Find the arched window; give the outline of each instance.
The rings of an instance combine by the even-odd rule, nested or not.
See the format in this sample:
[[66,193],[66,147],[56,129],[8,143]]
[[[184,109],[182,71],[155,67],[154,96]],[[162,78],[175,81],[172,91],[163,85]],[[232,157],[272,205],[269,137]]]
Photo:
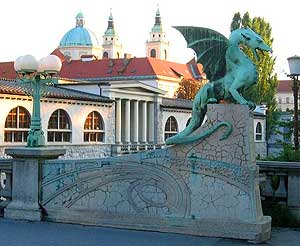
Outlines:
[[156,50],[155,49],[151,49],[150,53],[150,57],[156,58]]
[[104,125],[103,120],[101,116],[98,112],[94,111],[87,116],[87,117],[84,124],[84,142],[104,142]]
[[260,122],[258,122],[256,126],[255,134],[255,138],[256,140],[261,141],[262,139],[262,126]]
[[165,125],[165,141],[168,138],[173,136],[177,134],[178,130],[178,125],[176,120],[175,117],[171,116],[167,119],[167,121]]
[[108,52],[105,51],[103,54],[103,58],[108,58]]
[[192,118],[189,118],[186,124],[186,128],[190,123]]
[[10,111],[6,117],[4,133],[4,142],[26,142],[27,140],[28,133],[30,126],[30,121],[31,121],[29,112],[23,107],[18,106]]
[[119,60],[120,56],[119,52],[117,52],[117,53],[117,57]]
[[54,111],[51,116],[48,123],[48,142],[71,142],[71,124],[70,119],[66,111],[62,109],[57,109],[59,110]]

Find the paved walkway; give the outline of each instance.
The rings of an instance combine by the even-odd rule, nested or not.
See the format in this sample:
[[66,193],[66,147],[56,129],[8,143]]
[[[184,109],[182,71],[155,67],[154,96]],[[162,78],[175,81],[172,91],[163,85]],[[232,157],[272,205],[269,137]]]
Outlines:
[[[0,218],[0,246],[97,246],[184,246],[239,246],[254,245],[242,240],[235,240],[190,236],[167,233],[150,232],[129,230],[105,228],[101,227],[87,226],[66,224],[43,222],[38,222],[16,221]],[[273,229],[271,240],[259,245],[286,246],[300,246],[300,229],[296,230],[290,229]]]

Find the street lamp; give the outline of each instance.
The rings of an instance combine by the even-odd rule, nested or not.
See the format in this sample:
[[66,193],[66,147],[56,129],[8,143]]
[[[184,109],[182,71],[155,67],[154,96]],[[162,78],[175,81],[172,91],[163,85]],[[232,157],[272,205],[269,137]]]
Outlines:
[[37,61],[36,58],[31,55],[26,55],[24,56],[18,57],[14,63],[14,68],[17,73],[18,77],[18,81],[21,82],[25,89],[25,94],[33,97],[33,109],[30,127],[30,129],[27,140],[27,147],[39,147],[45,145],[45,139],[43,131],[41,125],[40,102],[41,97],[45,96],[47,92],[46,86],[57,84],[57,75],[60,70],[62,65],[61,61],[58,57],[54,55],[50,55],[41,59],[40,61]]
[[287,58],[289,64],[290,74],[287,76],[290,77],[292,80],[293,78],[293,87],[292,87],[294,99],[294,144],[295,150],[296,152],[299,148],[299,135],[298,131],[299,127],[298,112],[298,103],[299,89],[299,85],[300,65],[300,57],[295,55],[296,56],[294,56]]

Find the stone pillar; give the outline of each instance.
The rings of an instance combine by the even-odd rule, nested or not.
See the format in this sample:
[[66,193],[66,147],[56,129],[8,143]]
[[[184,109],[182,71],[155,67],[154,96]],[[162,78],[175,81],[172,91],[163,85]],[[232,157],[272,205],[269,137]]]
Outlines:
[[132,123],[133,125],[132,140],[134,143],[138,143],[139,137],[138,135],[139,131],[139,105],[137,100],[132,101],[133,103],[133,119]]
[[154,127],[155,129],[154,122],[154,104],[153,102],[149,102],[148,107],[148,125],[147,123],[148,131],[148,142],[150,143],[154,143]]
[[25,147],[21,148],[10,148],[6,149],[5,153],[13,157],[13,173],[12,196],[12,200],[4,211],[4,218],[35,221],[39,221],[42,219],[42,215],[39,203],[40,195],[41,173],[43,163],[49,159],[57,159],[61,155],[65,154],[65,149],[38,147],[40,148],[32,148]]
[[124,142],[126,143],[130,143],[130,133],[131,135],[130,130],[130,100],[126,99],[128,100],[125,100],[125,111],[124,128]]
[[116,100],[115,108],[116,106],[115,113],[116,111],[115,120],[115,142],[118,144],[122,143],[121,142],[121,99],[116,99],[115,102]]
[[145,101],[141,101],[141,118],[140,125],[141,123],[140,127],[141,131],[140,134],[141,132],[140,141],[142,143],[146,143],[147,141],[147,102]]
[[300,174],[296,172],[295,173],[291,172],[290,172],[288,176],[288,206],[291,208],[298,208],[300,213]]

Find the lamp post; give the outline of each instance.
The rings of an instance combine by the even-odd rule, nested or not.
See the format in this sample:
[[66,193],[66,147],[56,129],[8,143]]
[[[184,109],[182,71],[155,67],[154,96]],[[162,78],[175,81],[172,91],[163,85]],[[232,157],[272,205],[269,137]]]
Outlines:
[[290,77],[292,80],[293,78],[293,87],[292,87],[294,99],[294,147],[296,152],[299,148],[299,128],[298,109],[298,103],[299,89],[299,85],[300,65],[300,57],[295,55],[296,56],[294,56],[287,58],[289,64],[290,74],[287,76]]
[[24,86],[25,92],[28,96],[32,96],[33,100],[33,110],[31,120],[30,129],[27,140],[27,147],[40,147],[45,145],[45,139],[41,124],[40,101],[41,97],[45,96],[46,91],[44,86],[52,85],[57,83],[57,75],[60,70],[62,65],[60,59],[54,55],[50,55],[38,61],[31,55],[26,55],[24,56],[18,57],[14,63],[14,67],[18,75],[18,79]]

